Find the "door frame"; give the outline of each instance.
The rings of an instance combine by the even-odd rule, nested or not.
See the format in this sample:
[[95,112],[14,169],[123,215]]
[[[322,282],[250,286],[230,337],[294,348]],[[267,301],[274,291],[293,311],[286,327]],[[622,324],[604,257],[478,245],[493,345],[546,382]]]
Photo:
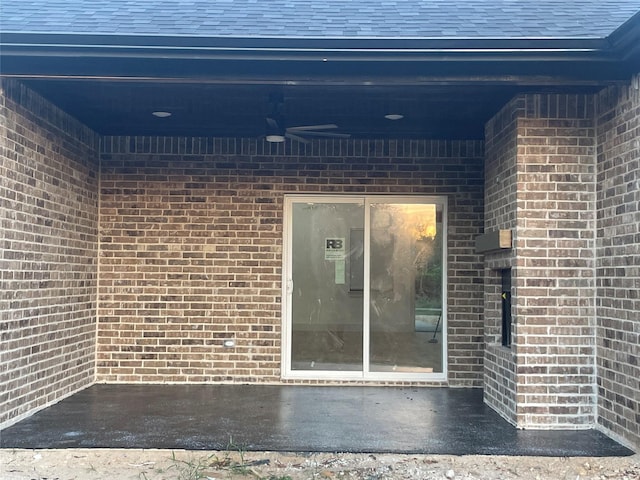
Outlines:
[[[400,382],[413,381],[436,382],[446,381],[448,369],[447,320],[447,196],[364,194],[345,195],[321,194],[285,194],[283,205],[282,279],[281,316],[281,378],[285,380],[311,380],[391,382],[396,381]],[[370,337],[369,326],[370,304],[369,280],[370,268],[370,243],[369,235],[370,223],[369,204],[382,202],[387,203],[424,204],[436,204],[442,208],[442,259],[443,263],[442,282],[442,311],[441,315],[442,372],[425,373],[419,372],[369,372]],[[363,371],[333,371],[291,370],[291,347],[292,343],[291,312],[292,274],[293,204],[299,202],[322,203],[361,203],[364,207],[364,250],[363,331]]]

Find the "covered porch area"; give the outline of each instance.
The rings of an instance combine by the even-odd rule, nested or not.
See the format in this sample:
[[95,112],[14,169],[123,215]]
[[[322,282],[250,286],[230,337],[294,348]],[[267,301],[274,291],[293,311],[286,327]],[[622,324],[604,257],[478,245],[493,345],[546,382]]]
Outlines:
[[[356,15],[364,22],[354,30],[335,31],[355,14],[349,2],[337,2],[329,22],[297,22],[306,16],[283,17],[267,37],[263,27],[276,21],[262,2],[248,2],[257,10],[238,23],[238,1],[215,13],[202,1],[203,12],[151,2],[145,8],[96,10],[85,2],[5,1],[7,24],[2,26],[2,74],[0,80],[0,408],[1,448],[224,448],[231,441],[254,450],[430,452],[435,454],[610,455],[619,447],[599,430],[637,450],[640,445],[638,334],[638,145],[640,13],[629,1],[577,9],[565,4],[565,15],[533,1],[517,16],[482,0],[477,10],[456,8],[442,17],[395,10],[396,1]],[[435,236],[393,213],[375,223],[374,205],[435,205]],[[329,213],[311,230],[311,206],[363,205],[365,213],[343,217]],[[411,256],[375,255],[429,246],[436,262],[410,262]],[[298,264],[304,274],[312,251],[319,276],[315,284],[293,274]],[[471,26],[469,36],[449,33],[451,19]],[[396,235],[391,226],[412,228],[415,242]],[[477,246],[506,232],[510,242]],[[217,23],[194,30],[194,20],[217,18]],[[558,29],[539,37],[540,19]],[[436,322],[425,322],[424,309],[438,309]],[[313,244],[293,227],[314,233]]]

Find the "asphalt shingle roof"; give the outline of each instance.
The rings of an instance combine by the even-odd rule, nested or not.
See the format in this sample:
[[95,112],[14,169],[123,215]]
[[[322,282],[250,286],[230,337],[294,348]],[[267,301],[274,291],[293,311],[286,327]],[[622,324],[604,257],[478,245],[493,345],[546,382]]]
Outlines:
[[605,38],[640,10],[640,0],[466,0],[462,1],[440,0],[172,0],[1,0],[0,4],[1,30],[6,32],[80,34],[142,35],[226,37],[269,37],[400,38]]

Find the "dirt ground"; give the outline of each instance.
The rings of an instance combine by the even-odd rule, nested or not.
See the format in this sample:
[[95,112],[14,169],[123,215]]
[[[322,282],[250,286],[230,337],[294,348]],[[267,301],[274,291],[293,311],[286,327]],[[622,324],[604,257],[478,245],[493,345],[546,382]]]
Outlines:
[[587,458],[479,456],[449,456],[384,454],[280,453],[270,452],[92,449],[36,450],[22,450],[0,449],[0,480],[128,480],[197,480],[250,479],[271,480],[344,479],[372,480],[395,479],[496,480],[524,479],[549,480],[640,480],[640,454],[628,457]]

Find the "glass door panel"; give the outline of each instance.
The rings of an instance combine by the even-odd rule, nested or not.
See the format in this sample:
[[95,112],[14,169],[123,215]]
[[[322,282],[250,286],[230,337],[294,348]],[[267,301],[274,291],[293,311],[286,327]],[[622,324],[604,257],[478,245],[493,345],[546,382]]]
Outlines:
[[442,214],[441,207],[435,204],[383,203],[371,203],[370,208],[370,246],[369,361],[369,372],[437,373],[443,372],[442,327],[442,287],[443,269]]
[[349,203],[331,203],[293,202],[291,209],[292,216],[291,231],[291,278],[290,291],[291,313],[290,370],[335,371],[363,371],[363,246],[364,206],[362,200]]
[[446,370],[445,271],[443,260],[446,256],[444,214],[445,203],[442,199],[383,196],[323,197],[299,196],[286,199],[286,290],[284,310],[287,320],[284,328],[286,343],[283,355],[285,375],[301,378],[358,379],[444,379]]

